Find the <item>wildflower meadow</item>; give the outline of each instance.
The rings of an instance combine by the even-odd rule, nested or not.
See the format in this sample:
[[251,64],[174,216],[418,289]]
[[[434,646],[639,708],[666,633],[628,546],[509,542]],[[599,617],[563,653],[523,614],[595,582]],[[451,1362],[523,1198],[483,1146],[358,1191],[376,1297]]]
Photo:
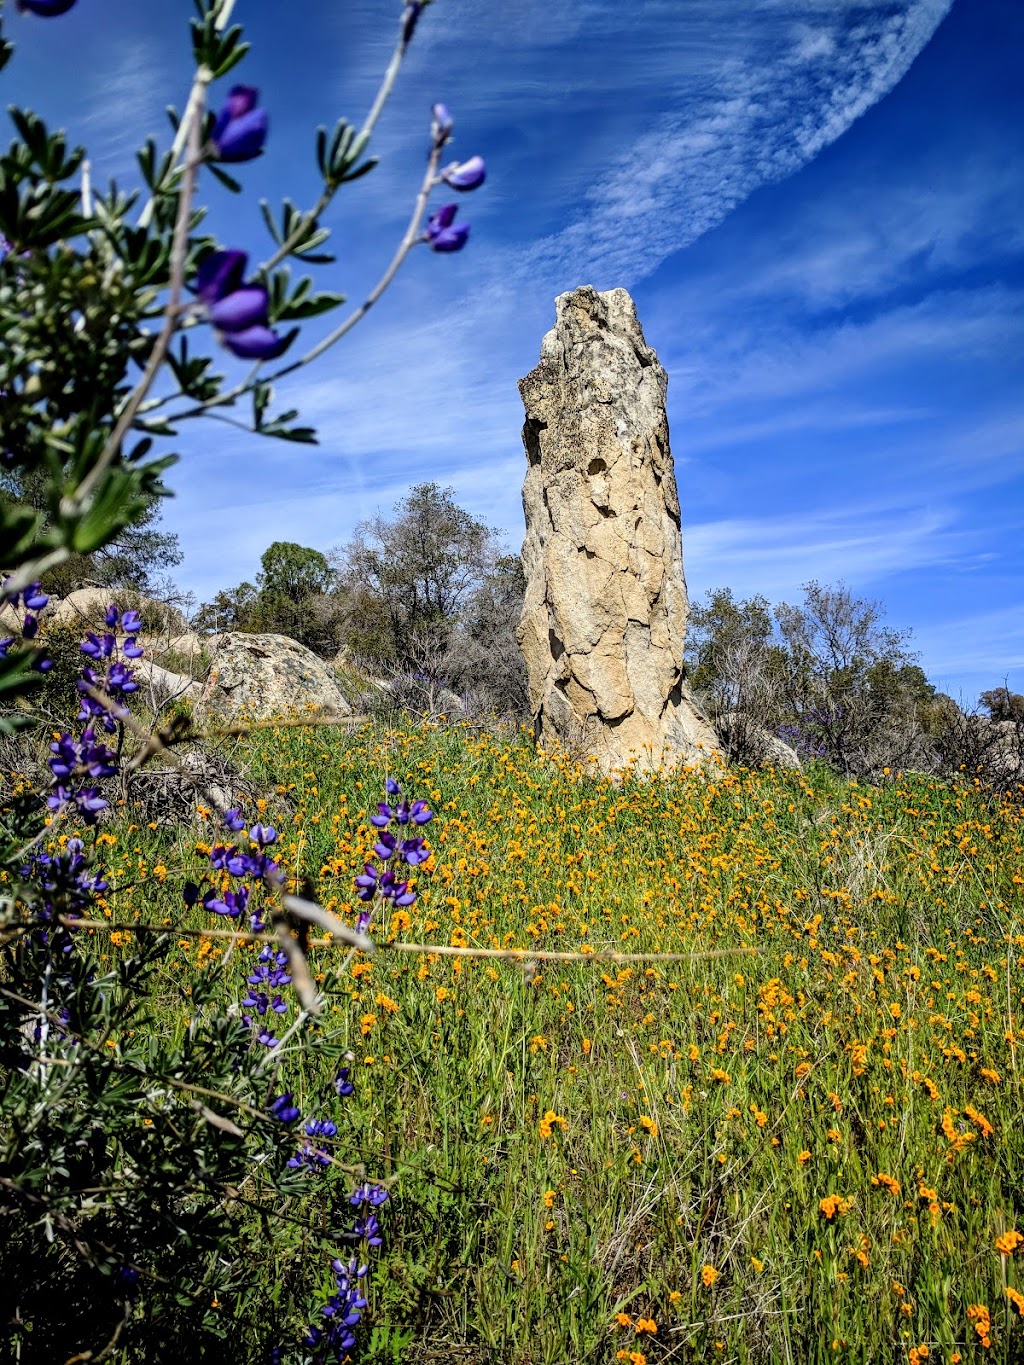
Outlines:
[[[875,784],[841,777],[818,761],[790,771],[718,763],[607,780],[510,723],[348,717],[329,724],[306,712],[220,723],[182,704],[154,718],[143,703],[144,617],[116,593],[74,650],[75,666],[60,693],[46,574],[109,545],[153,512],[181,424],[231,407],[249,432],[304,444],[313,433],[275,403],[274,384],[318,358],[363,319],[416,246],[445,259],[471,240],[454,202],[427,211],[431,194],[478,190],[487,174],[481,155],[442,166],[455,118],[439,100],[423,116],[426,167],[402,235],[365,300],[267,376],[304,328],[345,301],[287,266],[328,267],[326,206],[375,167],[367,147],[429,4],[396,6],[392,53],[367,116],[312,138],[322,194],[308,209],[260,207],[273,244],[263,263],[205,233],[200,192],[239,194],[274,125],[256,87],[223,83],[247,54],[231,0],[197,0],[191,36],[196,75],[167,141],[143,144],[138,192],[92,186],[85,154],[27,110],[11,110],[16,139],[0,160],[0,404],[2,603],[11,632],[0,645],[0,1189],[0,1350],[16,1362],[161,1362],[560,1365],[564,1362],[1024,1362],[1024,1143],[1018,1055],[1024,953],[1022,792],[886,769]],[[0,68],[40,24],[63,22],[77,0],[21,0],[3,10]],[[202,745],[231,773],[231,794],[181,758]],[[163,762],[178,800],[142,779]],[[243,360],[244,378],[215,372]]]

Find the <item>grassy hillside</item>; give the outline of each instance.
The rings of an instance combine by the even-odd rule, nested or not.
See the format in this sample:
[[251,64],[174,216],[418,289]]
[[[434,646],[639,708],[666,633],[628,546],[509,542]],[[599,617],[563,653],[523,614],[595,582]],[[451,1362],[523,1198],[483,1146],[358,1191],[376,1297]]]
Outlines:
[[[416,905],[376,929],[383,948],[371,961],[326,948],[313,951],[328,1008],[318,1027],[349,1053],[355,1094],[335,1105],[337,1155],[391,1185],[371,1272],[367,1321],[353,1358],[361,1361],[580,1362],[1024,1360],[1024,1148],[1017,1049],[1022,1011],[1024,820],[1020,806],[987,804],[979,793],[892,773],[881,788],[840,782],[826,772],[682,774],[616,785],[585,778],[525,740],[468,729],[308,729],[263,730],[238,752],[268,800],[245,814],[276,824],[287,870],[341,916],[355,918],[353,880],[374,842],[368,819],[388,775],[436,809]],[[190,829],[139,828],[127,812],[100,837],[112,885],[105,909],[115,922],[209,924],[215,917],[181,911],[181,881],[210,869],[204,855],[219,836],[209,811]],[[318,1212],[296,1223],[293,1261],[266,1265],[269,1311],[283,1334],[300,1331],[290,1295],[318,1285],[328,1271],[303,1229],[327,1227],[351,1180],[337,1168],[316,1176]],[[215,1002],[239,1000],[257,948],[183,936],[166,978],[166,1028],[184,1028],[192,982],[216,974]],[[631,956],[618,962],[532,958],[525,963],[403,950],[413,944]],[[285,1039],[278,1060],[287,1088],[314,1097],[329,1083]],[[132,934],[115,934],[107,953],[130,952]],[[274,1023],[283,1036],[297,1005]]]

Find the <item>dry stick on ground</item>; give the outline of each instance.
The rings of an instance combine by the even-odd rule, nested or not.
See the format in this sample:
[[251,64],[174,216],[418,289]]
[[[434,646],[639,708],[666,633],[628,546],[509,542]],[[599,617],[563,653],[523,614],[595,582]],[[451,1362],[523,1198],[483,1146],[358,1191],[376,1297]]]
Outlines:
[[[754,947],[689,952],[663,952],[637,953],[560,951],[524,948],[478,948],[396,941],[374,944],[376,951],[392,951],[497,960],[519,963],[530,960],[593,963],[622,963],[702,961],[728,957],[757,955]],[[226,929],[177,927],[173,925],[119,924],[104,920],[86,920],[59,916],[59,923],[69,929],[105,932],[169,934],[204,939],[225,939],[233,942],[281,944],[278,934]],[[357,932],[349,930],[345,936],[309,940],[308,948],[350,948]]]

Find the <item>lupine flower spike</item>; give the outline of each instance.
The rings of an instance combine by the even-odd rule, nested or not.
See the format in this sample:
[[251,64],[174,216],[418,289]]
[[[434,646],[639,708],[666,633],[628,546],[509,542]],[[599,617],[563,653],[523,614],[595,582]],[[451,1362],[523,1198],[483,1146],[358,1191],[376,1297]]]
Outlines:
[[264,285],[243,282],[248,259],[245,252],[232,249],[215,252],[205,258],[197,272],[195,290],[222,342],[232,353],[243,359],[266,360],[275,358],[285,351],[297,333],[296,328],[281,338],[268,323],[269,295]]

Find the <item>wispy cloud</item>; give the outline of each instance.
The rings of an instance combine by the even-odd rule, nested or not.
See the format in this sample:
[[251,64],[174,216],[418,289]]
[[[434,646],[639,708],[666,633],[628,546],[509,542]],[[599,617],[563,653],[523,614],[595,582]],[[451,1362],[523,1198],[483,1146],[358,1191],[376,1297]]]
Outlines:
[[574,222],[538,243],[517,263],[522,278],[592,279],[602,287],[633,284],[656,268],[668,255],[696,240],[763,184],[789,175],[835,140],[899,81],[949,10],[952,0],[912,0],[900,9],[856,15],[861,7],[833,6],[833,22],[812,32],[792,27],[781,39],[777,34],[779,8],[756,55],[738,55],[723,61],[710,88],[696,92],[680,112],[666,115],[600,178],[587,197],[587,211]]
[[823,582],[844,581],[854,589],[869,587],[887,575],[931,565],[954,563],[970,550],[974,538],[957,527],[953,510],[861,505],[774,517],[738,517],[684,526],[684,550],[691,597],[727,584],[741,597],[760,593],[772,600],[799,595],[799,586],[813,578]]
[[127,37],[112,36],[103,69],[90,68],[84,95],[88,105],[82,121],[82,131],[88,138],[96,170],[102,175],[122,178],[133,169],[134,153],[141,144],[144,130],[161,130],[165,126],[166,84],[164,64],[156,47],[143,41],[137,33]]

